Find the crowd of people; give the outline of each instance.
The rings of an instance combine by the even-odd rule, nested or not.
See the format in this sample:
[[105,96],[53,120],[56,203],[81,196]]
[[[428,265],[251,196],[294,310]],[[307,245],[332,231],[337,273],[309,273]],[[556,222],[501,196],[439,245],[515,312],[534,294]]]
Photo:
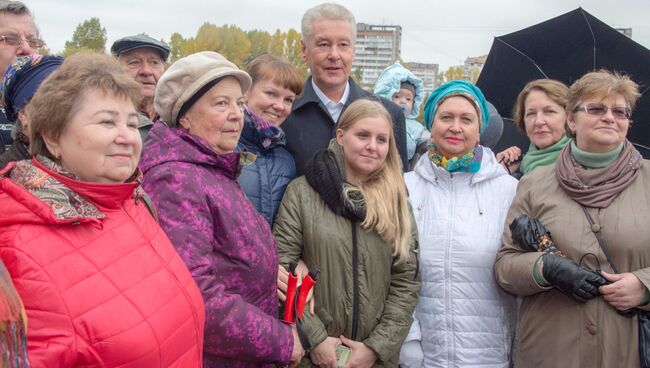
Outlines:
[[303,82],[295,65],[268,53],[251,58],[242,69],[214,51],[197,52],[168,65],[169,46],[143,34],[123,37],[112,44],[111,55],[81,52],[66,58],[35,53],[43,44],[29,9],[19,1],[0,0],[0,99],[5,117],[13,124],[11,148],[0,154],[0,367],[492,367],[646,367],[644,323],[650,304],[649,166],[626,137],[640,92],[628,76],[604,70],[589,72],[568,86],[552,79],[531,80],[513,103],[515,124],[531,141],[524,156],[517,147],[493,153],[503,121],[477,86],[465,81],[449,81],[425,96],[421,79],[398,63],[386,67],[371,94],[351,79],[356,23],[353,14],[340,4],[325,3],[306,10],[302,20],[302,54],[312,74]]

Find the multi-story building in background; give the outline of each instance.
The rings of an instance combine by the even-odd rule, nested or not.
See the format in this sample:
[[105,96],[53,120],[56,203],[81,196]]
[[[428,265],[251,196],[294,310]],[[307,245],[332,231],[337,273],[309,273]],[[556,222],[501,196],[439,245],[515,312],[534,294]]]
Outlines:
[[481,55],[483,56],[472,57],[468,57],[465,61],[462,67],[463,72],[462,79],[475,83],[478,79],[480,73],[486,61],[488,55]]
[[358,80],[359,84],[364,88],[368,90],[372,90],[376,81],[380,74],[387,66],[400,59],[401,53],[401,44],[402,28],[398,25],[375,25],[363,23],[357,23],[357,34],[355,46],[355,60],[353,64],[353,73],[359,73],[360,80]]
[[632,28],[615,28],[617,31],[623,34],[629,38],[631,39],[632,37]]
[[437,81],[437,77],[439,72],[439,65],[437,64],[411,62],[409,63],[404,63],[403,66],[411,71],[414,75],[422,80],[424,85],[424,91],[426,96],[434,90],[438,85]]

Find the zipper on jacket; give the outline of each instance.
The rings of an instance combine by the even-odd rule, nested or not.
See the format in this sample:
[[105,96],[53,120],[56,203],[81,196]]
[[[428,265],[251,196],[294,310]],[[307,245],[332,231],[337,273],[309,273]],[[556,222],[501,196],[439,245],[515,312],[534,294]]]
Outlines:
[[[416,281],[418,277],[419,273],[419,241],[420,240],[416,241],[414,245],[415,247],[414,251],[415,255],[415,259],[416,267],[415,273],[413,279],[413,281]],[[415,226],[415,224],[412,225]]]
[[358,260],[358,250],[357,239],[356,222],[351,221],[352,233],[352,249],[353,293],[352,329],[351,334],[351,339],[356,341],[357,335],[359,315],[359,283]]
[[447,339],[447,361],[452,364],[455,363],[454,358],[454,345],[453,336],[454,332],[453,328],[452,301],[452,292],[448,281],[451,279],[451,258],[453,241],[452,236],[454,226],[453,222],[455,211],[455,199],[454,174],[450,172],[450,188],[451,194],[449,197],[451,201],[449,208],[449,215],[448,240],[445,253],[445,263],[444,267],[445,273],[445,286],[446,310],[447,328],[449,332]]

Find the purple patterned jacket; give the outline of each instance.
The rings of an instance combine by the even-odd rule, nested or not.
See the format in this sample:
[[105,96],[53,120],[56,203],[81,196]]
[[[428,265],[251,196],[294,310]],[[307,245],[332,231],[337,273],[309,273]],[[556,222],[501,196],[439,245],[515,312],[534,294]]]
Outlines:
[[293,348],[293,338],[290,328],[278,319],[276,284],[279,263],[275,240],[268,224],[246,198],[236,180],[240,153],[220,155],[211,150],[205,142],[181,129],[169,128],[157,122],[150,132],[144,147],[140,167],[144,173],[143,187],[156,205],[161,225],[190,270],[202,293],[206,308],[204,367],[262,367],[288,364]]

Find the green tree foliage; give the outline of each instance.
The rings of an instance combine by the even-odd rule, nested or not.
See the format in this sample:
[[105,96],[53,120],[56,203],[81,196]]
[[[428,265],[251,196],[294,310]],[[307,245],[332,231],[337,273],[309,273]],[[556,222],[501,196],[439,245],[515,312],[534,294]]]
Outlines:
[[468,73],[468,79],[470,82],[475,84],[477,81],[479,77],[481,72],[481,68],[475,66],[471,68]]
[[170,62],[173,62],[181,58],[182,46],[186,41],[180,33],[174,33],[170,36]]
[[354,80],[359,84],[362,82],[363,76],[363,72],[362,68],[358,67],[354,67],[352,70],[351,75]]
[[261,30],[253,30],[247,32],[247,37],[251,44],[251,55],[257,55],[270,51],[271,37],[269,33]]
[[105,50],[107,35],[106,29],[101,24],[99,18],[93,17],[79,24],[75,30],[70,41],[66,41],[63,53],[64,56],[68,56],[76,52],[85,50],[88,51],[105,52]]
[[220,28],[220,33],[221,45],[217,52],[219,52],[232,62],[238,65],[243,65],[246,60],[251,56],[251,43],[244,32],[238,27],[234,25],[226,25]]
[[277,29],[275,33],[271,37],[271,46],[270,53],[274,55],[286,55],[285,34],[281,30]]
[[207,51],[212,51],[219,52],[219,48],[221,47],[222,40],[220,36],[220,28],[215,25],[208,22],[205,22],[198,30],[196,35],[193,41],[193,48],[192,52]]
[[308,73],[308,67],[302,58],[301,46],[301,42],[302,38],[301,34],[292,28],[286,34],[286,44],[287,46],[285,55],[287,59],[297,67],[301,73],[305,79]]
[[463,79],[463,70],[462,66],[453,66],[448,69],[448,70],[444,72],[445,81],[448,82],[454,80],[459,80]]
[[294,29],[283,32],[278,29],[273,34],[260,30],[245,31],[234,25],[227,25],[219,26],[206,22],[197,31],[195,37],[185,38],[180,33],[173,33],[170,38],[171,56],[171,62],[193,53],[201,51],[213,51],[218,52],[234,63],[242,67],[249,58],[264,53],[269,53],[276,56],[283,57],[296,66],[303,77],[307,76],[308,68],[301,55],[301,34]]

